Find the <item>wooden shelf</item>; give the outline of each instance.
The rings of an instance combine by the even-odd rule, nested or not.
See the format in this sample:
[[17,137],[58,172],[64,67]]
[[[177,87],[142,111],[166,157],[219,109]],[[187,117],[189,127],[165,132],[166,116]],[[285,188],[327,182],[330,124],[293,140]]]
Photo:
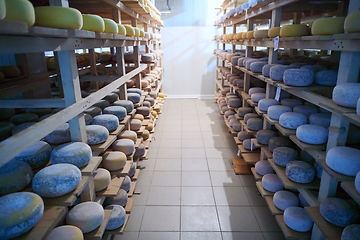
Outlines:
[[110,218],[110,216],[113,210],[111,209],[112,210],[105,209],[104,212],[104,219],[100,226],[96,229],[91,232],[87,233],[84,234],[84,239],[87,240],[101,240],[103,236],[107,225]]
[[261,150],[264,154],[264,156],[268,159],[272,159],[273,157],[273,155],[267,146],[266,147],[262,147]]
[[136,186],[136,181],[132,181],[131,184],[131,185],[130,189],[128,193],[128,197],[132,197],[134,193]]
[[239,140],[238,137],[234,137],[234,140],[237,145],[242,145],[242,141]]
[[249,134],[253,135],[254,137],[256,135],[257,131],[249,130],[246,124],[244,125],[243,126],[244,130]]
[[143,133],[145,130],[145,126],[141,126],[141,128],[136,132],[139,138],[140,137],[141,137]]
[[276,207],[273,202],[273,196],[266,196],[264,197],[267,204],[270,210],[273,215],[281,215],[285,212],[281,210]]
[[147,140],[143,141],[143,143],[146,149],[148,149],[150,146],[150,144],[152,140],[152,135],[150,134],[149,138]]
[[326,144],[317,145],[307,144],[303,142],[301,142],[295,135],[291,135],[293,136],[290,136],[290,139],[300,148],[305,151],[310,150],[325,150],[326,146]]
[[250,95],[247,93],[243,91],[241,93],[242,98],[245,100],[251,99]]
[[128,124],[131,118],[131,117],[132,116],[128,115],[121,121],[120,122],[119,124],[121,125],[125,125]]
[[264,114],[263,116],[270,125],[274,125],[278,123],[278,121],[276,120],[271,119],[268,115],[269,114]]
[[238,145],[238,149],[240,150],[241,154],[251,153],[255,152],[259,152],[259,149],[254,148],[254,151],[249,150],[245,149],[243,145]]
[[256,172],[254,166],[253,168],[252,166],[251,171],[255,179],[255,181],[260,181],[262,178],[263,177]]
[[275,126],[283,136],[291,136],[296,135],[296,130],[290,129],[288,129],[283,127],[278,123],[276,123]]
[[235,118],[238,120],[242,120],[244,119],[237,114],[235,114]]
[[255,138],[252,139],[254,145],[255,145],[256,148],[260,148],[268,146],[266,145],[265,145],[258,143],[257,139]]
[[113,135],[109,135],[108,139],[103,143],[96,145],[94,145],[90,146],[92,150],[93,154],[94,155],[96,156],[104,152],[116,141],[117,137],[118,136]]
[[267,112],[262,111],[259,109],[260,108],[256,106],[255,108],[255,112],[260,116],[262,116],[266,114]]
[[124,207],[127,214],[130,214],[133,206],[134,200],[134,198],[128,198],[128,201],[125,207]]
[[139,147],[142,142],[142,138],[137,138],[135,145],[135,149],[139,148]]
[[259,161],[260,161],[260,152],[254,152],[250,153],[246,153],[242,154],[242,156],[245,162],[249,164],[254,164]]
[[139,176],[140,172],[140,169],[136,169],[134,176],[131,178],[133,182],[134,181],[137,180]]
[[269,196],[275,195],[273,194],[275,193],[265,190],[267,189],[264,189],[261,181],[257,181],[256,184],[257,188],[260,193],[262,197]]
[[97,169],[100,164],[102,160],[102,157],[92,157],[88,165],[81,170],[82,174],[83,175],[87,176],[91,176],[96,169]]
[[142,126],[148,126],[150,121],[149,119],[144,119],[142,122]]
[[354,199],[357,203],[358,204],[360,205],[360,195],[356,189],[355,186],[354,182],[342,182],[341,185],[342,188]]
[[133,162],[134,161],[128,160],[123,168],[119,170],[115,171],[110,171],[110,172],[112,176],[123,177],[127,175],[128,175],[128,173],[130,169]]
[[286,239],[293,240],[300,240],[298,239],[305,240],[310,240],[311,238],[311,230],[307,232],[301,232],[295,231],[286,226],[285,221],[284,223],[283,215],[276,215],[275,218],[284,235]]
[[323,159],[316,159],[316,161],[324,171],[325,171],[333,178],[337,181],[340,182],[353,182],[355,181],[355,177],[347,176],[336,172],[329,167],[326,163],[325,158],[321,158]]
[[255,107],[259,106],[257,105],[259,104],[250,99],[245,100],[247,101],[250,106],[255,108]]
[[108,187],[102,191],[96,192],[97,197],[102,197],[100,196],[109,197],[116,197],[124,180],[124,177],[119,177],[121,178],[114,177],[116,178],[112,178],[110,183]]
[[125,125],[124,124],[120,124],[118,128],[115,130],[111,132],[110,131],[110,135],[114,135],[117,136],[125,129]]

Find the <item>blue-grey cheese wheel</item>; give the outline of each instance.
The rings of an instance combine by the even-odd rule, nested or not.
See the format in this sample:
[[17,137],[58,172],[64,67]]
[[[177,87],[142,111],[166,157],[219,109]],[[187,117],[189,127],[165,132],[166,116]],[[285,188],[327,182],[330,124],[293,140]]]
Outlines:
[[296,62],[291,64],[288,66],[295,68],[301,68],[303,66],[308,65],[308,63],[298,62]]
[[297,106],[303,105],[303,102],[299,99],[293,99],[285,98],[287,99],[282,99],[281,101],[281,105],[287,106],[291,108],[292,109]]
[[12,116],[9,120],[9,121],[16,125],[17,125],[28,122],[38,122],[39,120],[39,116],[33,113],[23,113]]
[[120,140],[116,140],[112,145],[112,149],[116,151],[120,151],[127,155],[127,156],[132,154],[135,150],[135,145],[133,141],[129,139],[118,139]]
[[38,122],[25,122],[27,123],[23,123],[15,126],[15,124],[11,132],[12,135],[14,135],[30,127],[31,126],[32,126]]
[[307,121],[307,116],[301,113],[293,112],[286,112],[282,114],[281,114],[279,118],[279,123],[282,127],[290,129],[296,129],[300,126],[306,124],[307,124],[308,120]]
[[8,119],[15,115],[16,113],[15,109],[13,108],[0,108],[0,120],[3,120]]
[[235,113],[234,110],[230,109],[232,110],[229,110],[224,113],[225,117],[229,119],[230,116],[234,116]]
[[262,177],[262,184],[265,190],[272,192],[276,192],[283,189],[284,188],[283,184],[281,180],[276,174],[270,173],[271,174],[267,174]]
[[244,122],[247,123],[249,119],[254,118],[259,118],[259,115],[256,113],[249,113],[245,114],[244,118]]
[[64,225],[62,226],[61,226],[54,228],[46,238],[45,240],[58,240],[62,239],[71,240],[84,240],[83,234],[81,230],[77,227],[70,225]]
[[14,238],[19,236],[29,231],[38,223],[42,216],[44,211],[44,205],[43,201],[39,195],[29,192],[19,192],[0,197],[0,204],[1,208],[0,215],[0,238],[5,240]]
[[356,109],[357,116],[358,114],[360,117],[360,97],[357,102]]
[[87,143],[90,145],[96,145],[104,142],[108,139],[109,135],[109,132],[107,128],[103,126],[97,125],[87,125],[86,128],[87,139]]
[[329,167],[333,170],[337,172],[348,176],[352,176],[355,177],[356,175],[360,170],[360,150],[353,148],[342,146],[332,147],[327,153],[326,156],[326,162]]
[[240,79],[240,77],[238,76],[231,76],[228,80],[232,85],[234,81],[238,79]]
[[33,177],[33,173],[31,167],[25,162],[14,160],[12,160],[1,167],[0,168],[0,196],[19,191],[23,190],[31,181]]
[[126,192],[130,192],[129,191],[131,187],[131,178],[127,175],[125,176],[120,188],[126,191]]
[[84,113],[85,124],[88,125],[90,125],[93,118],[92,116],[86,113]]
[[126,130],[122,132],[121,133],[118,137],[120,139],[129,139],[133,141],[135,143],[136,143],[137,137],[137,133],[133,131],[129,130]]
[[244,117],[245,115],[245,114],[254,112],[254,109],[250,107],[241,107],[237,110],[237,114],[241,117]]
[[269,162],[270,161],[265,160],[261,160],[257,162],[256,162],[255,166],[255,170],[258,174],[263,176],[264,175],[272,173],[274,173],[274,171]]
[[102,113],[102,109],[99,107],[93,106],[88,108],[83,112],[90,115],[93,117],[98,116],[96,115],[101,115]]
[[66,217],[66,223],[78,227],[83,233],[87,233],[92,231],[99,227],[103,221],[104,217],[104,211],[103,206],[96,202],[84,202],[77,205],[69,211],[68,215]]
[[240,67],[244,67],[244,61],[249,58],[245,57],[240,57],[238,60],[237,65]]
[[288,163],[287,162],[285,173],[288,178],[292,181],[296,182],[297,183],[308,183],[312,182],[315,178],[316,172],[314,167],[308,163],[303,161],[292,161]]
[[327,70],[326,67],[319,65],[305,65],[300,68],[301,69],[307,69],[313,71],[315,74],[320,71]]
[[108,106],[110,107],[106,107],[103,111],[104,114],[111,114],[116,116],[119,120],[120,121],[122,121],[127,115],[127,111],[124,107],[120,106]]
[[292,142],[289,138],[280,136],[276,137],[274,137],[269,140],[268,145],[269,150],[272,152],[278,147],[288,147],[292,146],[293,143]]
[[238,59],[242,57],[239,56],[235,56],[231,58],[231,62],[233,65],[237,65],[238,63]]
[[250,67],[251,63],[255,62],[259,62],[259,60],[257,59],[248,59],[244,61],[245,65],[245,68],[249,70],[250,70]]
[[335,103],[341,106],[351,108],[356,108],[358,99],[360,98],[360,83],[341,83],[336,86],[333,91],[332,98]]
[[91,122],[91,125],[99,125],[104,127],[110,132],[111,132],[117,129],[119,125],[119,121],[117,117],[115,115],[109,114],[103,114],[94,117]]
[[30,168],[35,169],[43,167],[48,163],[50,159],[50,155],[52,150],[51,146],[47,143],[43,141],[38,141],[33,145],[28,148],[15,157],[15,160],[22,161],[27,163],[32,167]]
[[150,102],[151,106],[154,106],[155,104],[155,99],[149,96],[148,95],[145,99],[145,101],[146,101]]
[[283,79],[283,80],[286,85],[298,87],[304,87],[312,85],[312,84],[314,80],[314,72],[308,69],[288,69],[284,72]]
[[12,134],[12,130],[14,129],[15,125],[13,123],[9,122],[0,122],[0,141],[1,141],[11,136]]
[[110,172],[106,169],[102,168],[99,168],[94,171],[94,184],[95,192],[101,191],[107,188],[109,185],[111,181],[111,176]]
[[266,77],[270,77],[270,71],[271,67],[272,67],[276,65],[280,65],[278,64],[265,64],[262,69],[262,75],[264,75]]
[[147,107],[139,107],[136,109],[136,113],[139,114],[143,115],[145,117],[149,116],[150,114],[151,109]]
[[131,119],[130,124],[130,128],[132,131],[136,131],[140,130],[140,129],[142,125],[142,121],[141,121],[137,119]]
[[136,162],[133,162],[130,168],[128,173],[129,177],[133,177],[135,175],[137,166]]
[[264,88],[257,87],[253,87],[249,89],[248,93],[250,96],[255,93],[265,93],[266,91],[266,89]]
[[109,101],[108,101],[104,99],[100,100],[96,103],[92,105],[94,106],[97,107],[98,107],[102,109],[106,108],[106,107],[110,106],[110,105]]
[[39,116],[39,117],[49,114],[51,114],[51,110],[52,112],[51,108],[29,108],[25,110],[25,113],[33,113]]
[[323,70],[318,72],[317,72],[315,76],[315,83],[322,86],[336,86],[338,74],[338,71],[334,70]]
[[248,120],[247,125],[248,129],[253,131],[257,131],[262,129],[263,127],[263,120],[259,118],[252,118]]
[[318,113],[318,108],[314,106],[304,105],[299,105],[301,106],[297,106],[293,108],[293,112],[301,113],[305,115],[307,117],[311,117],[309,116],[315,113]]
[[297,159],[299,154],[298,153],[295,149],[288,147],[276,147],[273,151],[273,159],[274,163],[280,166],[285,167],[286,167],[286,164]]
[[282,65],[275,65],[270,68],[270,78],[275,81],[283,81],[283,76],[285,71],[292,68],[293,67]]
[[138,148],[137,148],[135,152],[134,157],[142,157],[145,153],[146,148],[145,148],[144,144],[140,144]]
[[271,106],[280,105],[280,102],[274,99],[270,99],[264,98],[266,99],[262,99],[258,102],[258,106],[261,111],[267,112],[269,107]]
[[308,214],[305,209],[300,207],[292,206],[293,207],[288,207],[284,212],[284,221],[287,226],[293,230],[300,232],[305,232],[310,231],[314,223],[313,222],[311,218]]
[[236,80],[234,81],[234,85],[235,85],[240,88],[244,88],[244,80],[242,79],[238,80]]
[[145,101],[144,99],[143,106],[145,107],[149,107],[150,108],[151,107],[151,103],[149,101]]
[[80,168],[86,166],[90,161],[92,157],[92,152],[90,147],[88,144],[81,142],[70,142],[72,143],[67,143],[60,145],[53,149],[51,153],[50,160],[52,164],[67,163],[72,164]]
[[118,99],[119,101],[119,97],[118,94],[114,93],[109,93],[111,94],[106,95],[103,99],[107,101],[111,104],[117,101]]
[[264,66],[268,63],[264,61],[255,61],[256,62],[252,62],[250,65],[250,70],[255,73],[260,73],[262,72],[263,66]]
[[65,123],[61,125],[51,133],[44,137],[44,140],[50,144],[60,144],[68,142],[72,141],[71,140],[70,130],[69,125],[68,123]]
[[296,131],[296,137],[301,141],[310,144],[324,144],[327,142],[328,136],[328,130],[323,127],[318,125],[307,124],[305,125],[299,126]]
[[122,189],[120,189],[116,197],[106,199],[104,203],[104,205],[108,206],[110,204],[114,204],[119,205],[123,207],[125,207],[128,201],[128,195],[126,191]]
[[127,160],[127,159],[126,155],[122,152],[118,151],[111,151],[107,152],[103,155],[102,166],[106,169],[110,171],[114,171],[122,169],[126,164]]
[[355,222],[358,218],[359,214],[359,210],[354,206],[353,206],[347,201],[343,199],[332,197],[325,199],[320,205],[320,213],[323,217],[324,219],[333,224],[340,227],[346,227],[347,225],[355,223]]
[[237,134],[237,138],[241,141],[245,141],[244,140],[252,138],[253,136],[245,131],[242,131]]
[[243,144],[244,148],[250,151],[252,151],[256,150],[256,147],[253,143],[251,139],[245,139],[244,141],[243,139]]
[[342,232],[341,236],[341,240],[359,240],[360,234],[360,224],[353,224],[346,226]]
[[106,227],[106,230],[114,230],[121,227],[125,222],[126,218],[126,213],[125,209],[121,206],[117,205],[110,205],[105,208],[106,209],[112,209],[108,223]]
[[113,103],[114,106],[121,106],[125,108],[127,112],[128,113],[132,112],[134,109],[134,105],[131,101],[127,100],[119,100]]
[[32,187],[33,191],[42,197],[49,198],[57,197],[62,196],[72,191],[77,187],[81,180],[81,173],[78,167],[71,164],[55,164],[44,168],[37,173],[34,177],[32,183]]
[[264,93],[253,93],[251,96],[252,102],[253,100],[256,104],[257,103],[261,100],[266,98],[266,94]]
[[241,107],[242,105],[242,99],[238,98],[232,98],[234,99],[230,99],[229,102],[229,106],[235,108]]
[[133,104],[136,104],[140,102],[141,95],[140,95],[136,93],[129,93],[127,94],[128,100],[131,100],[129,101],[133,102]]
[[309,120],[309,124],[312,124],[322,126],[325,128],[328,128],[330,126],[331,120],[331,113],[315,113],[311,115],[310,114]]
[[235,132],[237,132],[241,131],[242,127],[240,123],[237,121],[235,122],[233,122],[235,123],[231,126]]
[[267,115],[268,115],[270,119],[276,120],[280,120],[279,119],[281,115],[282,114],[286,112],[292,112],[292,109],[289,107],[281,105],[272,105],[274,106],[270,106],[267,111]]
[[256,134],[256,138],[258,142],[259,143],[265,145],[267,145],[269,140],[274,137],[277,136],[277,133],[274,131],[266,129],[263,129],[259,130]]
[[221,110],[223,113],[229,110],[228,106],[225,106],[221,108]]
[[[234,114],[229,114],[231,115],[227,115],[229,116],[227,117],[229,121],[233,119],[237,119],[236,118]],[[226,111],[229,112],[231,111]]]
[[236,119],[231,119],[229,122],[229,124],[231,127],[236,123],[238,123],[238,120]]
[[277,192],[276,192],[273,197],[273,202],[275,206],[279,209],[284,211],[284,210],[288,208],[288,207],[297,206],[299,205],[299,200],[297,196],[293,193],[288,191],[282,190]]

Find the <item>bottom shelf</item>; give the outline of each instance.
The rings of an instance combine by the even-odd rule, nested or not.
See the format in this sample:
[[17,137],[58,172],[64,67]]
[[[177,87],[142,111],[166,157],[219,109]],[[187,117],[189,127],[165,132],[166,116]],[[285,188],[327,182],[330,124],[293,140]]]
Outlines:
[[311,239],[311,230],[307,232],[298,232],[291,229],[285,224],[283,217],[283,215],[276,215],[275,218],[284,235],[286,239],[300,240],[304,240]]

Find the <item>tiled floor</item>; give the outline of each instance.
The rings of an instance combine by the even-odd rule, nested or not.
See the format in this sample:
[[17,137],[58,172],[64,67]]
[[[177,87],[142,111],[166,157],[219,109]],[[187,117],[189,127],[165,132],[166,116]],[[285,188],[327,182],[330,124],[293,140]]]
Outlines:
[[134,196],[134,205],[124,234],[115,238],[117,240],[231,240],[280,240],[284,238],[274,218],[271,214],[264,200],[257,192],[253,175],[238,176],[233,173],[230,159],[237,154],[236,146],[232,137],[228,132],[214,100],[182,99],[167,99],[160,117],[157,123],[155,135],[149,150],[148,159],[138,163],[145,168],[141,172],[137,184],[137,191],[142,193]]

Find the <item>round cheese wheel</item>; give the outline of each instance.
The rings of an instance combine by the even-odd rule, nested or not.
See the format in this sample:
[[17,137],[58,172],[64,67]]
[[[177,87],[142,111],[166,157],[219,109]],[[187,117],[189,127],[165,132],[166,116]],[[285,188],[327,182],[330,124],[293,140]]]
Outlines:
[[248,31],[246,35],[246,38],[249,39],[254,39],[254,31]]
[[32,187],[33,191],[42,197],[49,198],[57,197],[62,196],[72,191],[77,187],[81,180],[81,173],[78,167],[71,164],[54,164],[56,165],[51,165],[39,171],[34,177],[32,183]]
[[278,100],[272,99],[262,99],[258,102],[258,106],[261,111],[267,112],[269,107],[271,106],[280,105],[280,102],[276,101]]
[[118,28],[118,34],[120,35],[124,35],[125,37],[126,33],[126,29],[125,26],[121,24],[117,24]]
[[255,73],[262,73],[262,70],[265,65],[267,65],[267,62],[263,61],[254,61],[256,62],[252,62],[250,65],[250,70]]
[[22,161],[27,163],[32,167],[30,168],[35,169],[43,167],[48,163],[50,158],[50,154],[52,150],[51,146],[47,143],[43,141],[39,141],[33,145],[25,150],[15,157],[15,160]]
[[318,108],[314,106],[308,105],[299,105],[301,106],[297,106],[293,108],[293,112],[304,114],[306,117],[310,117],[313,114],[318,113]]
[[125,222],[126,218],[126,213],[125,209],[121,206],[117,205],[110,205],[105,208],[106,209],[112,209],[112,210],[108,223],[106,227],[106,230],[114,230],[121,227]]
[[35,15],[34,8],[31,2],[27,0],[5,0],[5,4],[6,8],[2,11],[6,11],[5,18],[6,20],[15,21],[19,21],[26,22],[28,26],[33,26],[35,22]]
[[274,131],[266,129],[263,129],[259,130],[256,134],[256,138],[258,142],[259,143],[265,145],[267,145],[269,140],[273,137],[277,136],[277,133]]
[[336,86],[333,91],[332,98],[335,103],[341,106],[351,108],[356,108],[358,99],[360,98],[360,83],[341,83]]
[[285,211],[288,207],[297,206],[299,205],[299,198],[293,193],[288,191],[282,190],[277,192],[276,192],[273,197],[273,202],[276,207],[281,210]]
[[38,122],[39,120],[39,116],[33,113],[23,113],[12,116],[9,120],[9,121],[16,125],[17,125],[28,122]]
[[103,206],[96,202],[84,202],[77,205],[69,211],[68,215],[66,217],[66,223],[77,227],[84,233],[86,233],[90,232],[94,230],[100,226],[104,218],[104,211]]
[[264,75],[266,77],[270,77],[270,71],[271,67],[275,66],[276,65],[280,65],[278,64],[265,64],[262,69],[262,73],[261,71],[262,75]]
[[258,30],[254,32],[254,38],[257,39],[268,38],[268,30]]
[[133,27],[129,25],[125,24],[126,25],[122,25],[126,28],[126,36],[132,37],[135,36],[135,31]]
[[310,231],[314,223],[313,222],[310,216],[309,216],[304,208],[293,206],[292,206],[285,209],[284,214],[284,221],[287,226],[293,230],[300,232],[305,232]]
[[140,144],[138,148],[137,148],[135,152],[134,157],[140,157],[144,156],[146,148],[145,148],[144,144]]
[[327,129],[330,125],[331,119],[331,113],[315,113],[311,115],[310,115],[309,119],[309,123],[312,124],[322,126]]
[[106,169],[110,171],[114,171],[122,169],[126,164],[127,160],[127,159],[126,155],[122,152],[118,151],[111,151],[107,152],[103,155],[102,166]]
[[279,120],[280,115],[286,112],[292,112],[292,109],[289,107],[281,105],[272,105],[274,106],[270,106],[267,110],[267,113],[270,119],[277,120]]
[[111,104],[119,100],[119,95],[115,93],[111,93],[107,95],[102,99],[106,100]]
[[94,171],[94,184],[95,190],[96,192],[101,191],[107,188],[109,185],[111,181],[111,177],[110,173],[107,169],[101,168],[99,168]]
[[101,115],[102,113],[102,109],[99,107],[94,106],[90,107],[83,112],[87,114],[88,114],[92,117],[94,117],[98,115]]
[[117,23],[113,20],[108,18],[103,18],[104,23],[105,27],[104,33],[110,33],[117,34],[118,32],[118,27]]
[[135,175],[137,166],[136,162],[132,162],[134,163],[132,164],[128,173],[129,177],[133,177]]
[[141,114],[135,114],[133,118],[136,119],[140,120],[141,121],[145,120],[144,119],[144,116]]
[[12,132],[15,126],[13,123],[9,122],[0,122],[0,141],[1,141],[11,136],[12,134]]
[[94,145],[99,144],[104,142],[108,139],[109,135],[109,132],[107,128],[103,126],[97,125],[87,125],[86,128],[87,139],[87,143],[90,145]]
[[255,62],[259,62],[259,60],[258,59],[254,59],[250,58],[251,59],[247,59],[244,61],[245,67],[246,69],[250,70],[250,65]]
[[286,85],[300,87],[304,87],[309,86],[313,83],[314,77],[314,72],[308,69],[288,69],[284,72],[283,79],[283,80]]
[[110,114],[114,115],[119,119],[117,120],[122,121],[127,115],[127,111],[124,107],[120,106],[108,106],[110,107],[106,107],[103,111],[104,114]]
[[269,74],[271,79],[275,81],[283,81],[283,76],[285,71],[292,68],[290,66],[280,65],[275,65],[270,68],[270,74]]
[[132,154],[135,150],[135,145],[133,141],[129,139],[118,139],[120,140],[116,140],[112,145],[112,149],[116,151],[120,151],[127,155],[127,156]]
[[257,162],[256,162],[255,166],[255,170],[258,174],[263,176],[264,175],[272,173],[274,173],[274,171],[270,164],[267,160],[261,160]]
[[120,188],[126,191],[127,192],[129,192],[131,187],[131,178],[127,175],[125,176]]
[[238,61],[238,59],[241,57],[239,56],[234,56],[231,58],[231,62],[233,65],[237,65]]
[[70,130],[69,125],[68,123],[65,123],[61,125],[56,129],[52,132],[46,136],[44,138],[45,141],[50,144],[60,144],[68,142],[72,141],[71,140]]
[[248,59],[246,58],[248,57],[240,57],[238,60],[237,65],[240,67],[244,67],[244,60]]
[[238,133],[237,136],[240,141],[244,141],[244,140],[252,138],[252,135],[248,134],[246,131],[242,131]]
[[134,106],[133,102],[132,102],[128,100],[120,100],[116,101],[112,104],[115,106],[121,106],[125,108],[127,112],[128,113],[132,112],[134,110]]
[[327,70],[326,67],[319,65],[304,65],[303,67],[302,65],[300,69],[307,69],[313,71],[314,73],[315,74],[320,71]]
[[33,173],[31,167],[25,162],[14,160],[12,160],[1,167],[0,168],[0,196],[19,191],[23,190],[31,181],[33,177]]
[[253,108],[249,107],[240,107],[237,112],[237,113],[240,117],[244,117],[246,115],[244,114],[251,113],[254,111]]
[[132,101],[134,105],[135,104],[136,104],[140,102],[140,97],[142,96],[136,93],[128,93],[128,100]]
[[140,130],[140,129],[142,125],[142,121],[137,119],[131,119],[130,124],[130,128],[132,131],[136,131]]
[[281,35],[280,34],[281,27],[273,27],[269,29],[268,33],[268,37],[270,38],[274,38]]
[[360,11],[355,11],[351,13],[347,15],[347,16],[344,23],[344,28],[346,33],[355,33],[360,32],[360,26],[359,28],[360,18]]
[[259,115],[256,113],[249,113],[245,114],[244,118],[244,122],[247,123],[249,119],[254,118],[259,118]]
[[134,27],[135,35],[135,37],[140,37],[140,29],[136,27]]
[[64,225],[53,229],[50,233],[46,238],[46,240],[60,240],[64,239],[71,240],[84,240],[83,234],[81,230],[77,227],[69,225]]
[[106,108],[106,107],[110,106],[110,103],[106,100],[100,100],[92,106],[97,107],[98,107],[102,109]]
[[355,183],[355,187],[358,193],[360,193],[360,171],[358,171],[358,173],[356,175],[354,185]]
[[336,17],[334,18],[321,18],[314,21],[312,25],[311,30],[312,35],[316,36],[317,35],[328,35],[339,34],[344,33],[344,27],[345,17]]
[[290,25],[285,25],[281,27],[280,33],[280,37],[298,37],[305,36],[309,35],[309,31],[310,33],[308,26],[303,24],[294,24]]
[[292,181],[296,182],[297,183],[308,183],[312,182],[315,178],[316,172],[314,167],[308,163],[303,161],[292,161],[288,163],[287,162],[285,173],[288,178]]
[[105,28],[105,24],[103,18],[99,17],[101,16],[90,14],[82,14],[83,24],[81,29],[84,30],[97,32],[101,33],[104,32]]
[[296,129],[300,126],[306,124],[307,124],[308,121],[306,115],[302,114],[303,113],[291,112],[286,112],[282,114],[281,114],[279,118],[279,123],[282,127],[290,129]]
[[24,111],[27,113],[33,113],[41,117],[42,116],[46,115],[47,114],[51,114],[51,111],[53,111],[49,108],[29,108]]
[[243,144],[244,148],[250,151],[252,151],[256,150],[256,146],[253,144],[252,143],[251,139],[245,139],[243,142]]
[[268,145],[269,150],[272,152],[278,147],[288,147],[292,146],[293,143],[292,142],[289,138],[279,136],[281,137],[274,137],[269,140]]
[[233,122],[235,123],[231,126],[235,132],[237,132],[241,131],[242,127],[240,123],[237,121],[235,122]]
[[295,149],[288,147],[283,147],[279,146],[281,147],[276,147],[273,151],[273,159],[274,163],[282,167],[286,167],[286,165],[290,162],[295,160],[298,159],[298,153]]
[[297,106],[299,106],[303,104],[303,102],[299,99],[292,99],[286,98],[288,99],[282,99],[281,101],[281,105],[287,106],[291,108],[292,109]]
[[252,102],[253,100],[256,104],[257,103],[262,99],[265,99],[266,98],[266,94],[264,93],[255,93],[251,94],[251,96]]
[[40,196],[30,192],[19,192],[0,197],[0,204],[1,208],[0,215],[0,239],[11,239],[19,236],[27,232],[31,229],[38,223],[42,216],[44,211],[44,205],[43,201]]
[[238,108],[242,106],[242,99],[238,98],[232,98],[234,99],[230,99],[228,102],[230,107],[234,108]]
[[140,29],[140,37],[144,38],[145,37],[145,33],[144,30]]
[[94,117],[91,122],[92,125],[99,125],[104,127],[110,132],[114,131],[118,128],[119,124],[119,120],[116,116],[109,114],[102,114],[104,115],[99,115]]
[[336,86],[338,74],[338,71],[334,70],[323,70],[318,72],[317,72],[315,76],[315,83],[322,86]]
[[89,162],[92,157],[92,152],[90,147],[88,144],[81,142],[70,142],[72,143],[67,143],[60,145],[53,149],[51,153],[50,160],[52,164],[67,163],[72,164],[80,168],[86,166]]
[[259,118],[252,118],[248,120],[247,125],[248,129],[254,131],[258,131],[262,129],[263,127],[263,120]]
[[346,227],[347,225],[355,223],[359,215],[359,210],[354,206],[353,206],[347,201],[343,199],[332,197],[325,199],[324,201],[320,203],[320,213],[324,219],[333,224],[340,227]]
[[126,92],[131,93],[136,93],[141,96],[142,94],[142,90],[138,88],[130,88],[126,90],[128,91]]
[[339,173],[350,176],[356,176],[356,175],[360,170],[360,150],[353,148],[341,146],[336,146],[338,147],[331,148],[328,152],[326,156],[326,162],[329,167],[333,170]]
[[64,29],[81,29],[83,25],[83,19],[80,11],[74,8],[67,7],[49,6],[42,6],[38,7],[35,7],[35,25],[44,27]]
[[232,110],[229,110],[224,113],[225,117],[229,119],[230,116],[234,116],[235,113],[234,110],[230,109]]
[[323,127],[318,125],[307,124],[305,125],[299,126],[296,131],[296,137],[301,141],[310,144],[324,144],[327,142],[328,136],[328,130]]
[[121,207],[125,207],[128,201],[128,195],[126,191],[122,189],[120,189],[116,197],[111,198],[107,198],[103,204],[107,206],[113,204],[123,206]]
[[149,116],[150,114],[151,109],[148,107],[139,107],[136,109],[136,113],[139,114],[143,115],[145,117]]
[[133,131],[129,130],[126,130],[124,131],[120,134],[118,138],[121,139],[129,139],[133,141],[135,143],[136,143],[137,137],[137,133]]
[[358,240],[360,235],[360,224],[353,224],[346,226],[342,232],[341,236],[341,240]]
[[272,192],[276,192],[283,189],[284,188],[283,184],[280,179],[276,174],[270,173],[271,174],[267,174],[262,177],[262,184],[265,190]]

